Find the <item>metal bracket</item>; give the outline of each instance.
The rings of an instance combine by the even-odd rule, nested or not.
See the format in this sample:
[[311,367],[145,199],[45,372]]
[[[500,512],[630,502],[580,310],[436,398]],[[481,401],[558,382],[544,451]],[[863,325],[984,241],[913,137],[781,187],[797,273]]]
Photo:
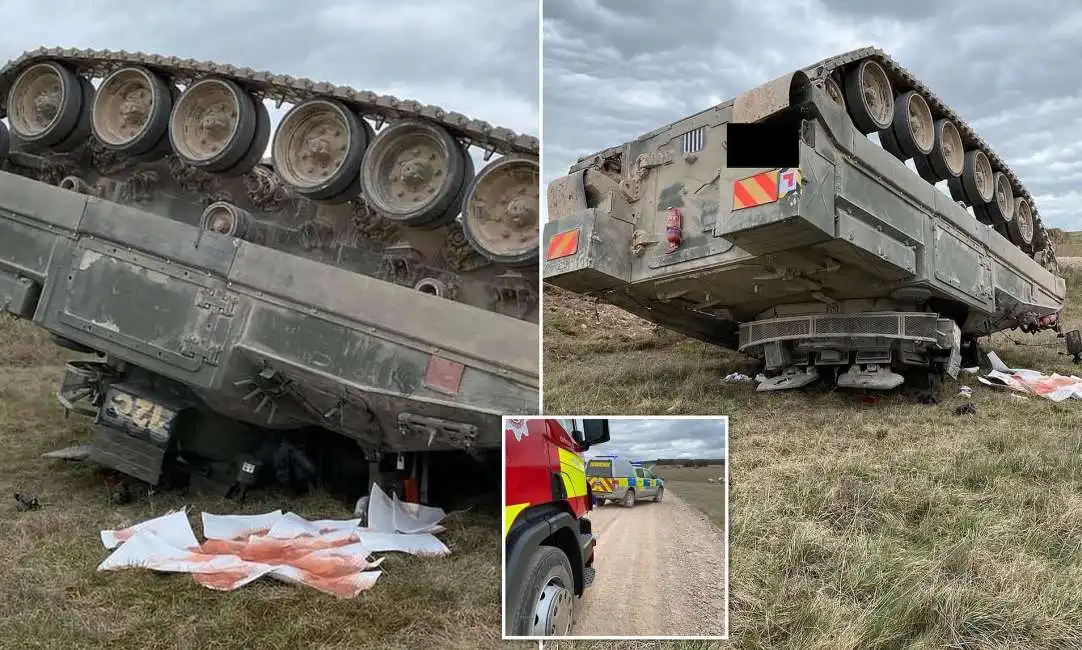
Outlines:
[[197,307],[209,310],[217,310],[219,314],[227,317],[231,317],[235,315],[235,311],[238,300],[236,296],[225,290],[206,288],[201,288],[197,295]]
[[536,303],[536,295],[530,284],[523,275],[510,271],[496,277],[493,285],[491,301],[492,306],[496,308],[502,313],[519,318],[525,316]]

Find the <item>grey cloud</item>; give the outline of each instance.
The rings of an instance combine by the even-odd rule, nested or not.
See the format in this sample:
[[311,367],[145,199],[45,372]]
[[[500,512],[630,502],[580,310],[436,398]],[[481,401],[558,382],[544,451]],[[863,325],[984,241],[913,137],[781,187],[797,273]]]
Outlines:
[[1053,0],[1020,4],[1015,0],[924,0],[906,3],[889,0],[804,0],[770,8],[751,0],[705,3],[694,0],[590,0],[546,0],[544,22],[544,183],[562,175],[577,157],[620,143],[729,98],[787,72],[866,44],[880,47],[914,73],[976,129],[1011,166],[1035,196],[1038,209],[1048,225],[1082,230],[1082,213],[1077,209],[1082,169],[1078,135],[1082,132],[1082,92],[1070,65],[1082,57],[1082,6],[1071,0]]
[[386,2],[371,0],[307,0],[303,3],[266,0],[197,1],[158,3],[118,0],[82,3],[42,0],[38,2],[0,1],[0,15],[4,16],[4,37],[0,42],[0,60],[11,59],[28,49],[53,45],[148,52],[225,62],[336,83],[433,104],[524,133],[539,133],[538,0],[465,0],[453,3],[437,0]]
[[609,418],[611,441],[588,450],[587,455],[591,457],[599,455],[614,455],[625,456],[635,459],[651,460],[659,458],[718,458],[726,456],[727,422],[724,418],[703,419],[663,418],[639,419],[623,419]]

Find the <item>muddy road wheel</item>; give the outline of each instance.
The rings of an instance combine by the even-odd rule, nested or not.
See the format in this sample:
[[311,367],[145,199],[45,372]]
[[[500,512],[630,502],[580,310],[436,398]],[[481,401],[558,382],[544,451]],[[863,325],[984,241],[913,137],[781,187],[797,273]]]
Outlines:
[[374,136],[374,131],[361,117],[339,101],[324,99],[315,99],[297,105],[286,114],[275,133],[272,152],[275,169],[284,182],[302,196],[314,200],[332,200],[349,192],[354,199],[359,192],[359,179],[363,156]]
[[876,61],[864,60],[854,67],[845,75],[845,101],[854,123],[862,133],[867,134],[886,129],[891,125],[894,112],[894,97],[890,81],[884,69]]
[[0,168],[2,168],[7,157],[10,147],[10,137],[6,125],[0,121]]
[[985,210],[992,222],[998,225],[1005,225],[1012,220],[1014,212],[1014,198],[1009,179],[1001,172],[994,172],[993,177],[994,196],[993,200],[984,206]]
[[935,143],[934,125],[931,111],[925,99],[915,91],[909,91],[896,98],[892,126],[897,141],[903,153],[910,157],[914,157],[926,155],[931,152]]
[[507,157],[489,163],[476,177],[467,192],[463,207],[463,229],[472,246],[486,258],[497,263],[514,266],[523,266],[536,263],[538,255],[539,227],[539,165],[534,159]]
[[1020,197],[1014,200],[1014,218],[1006,224],[1011,241],[1024,250],[1029,250],[1032,246],[1034,235],[1034,218],[1030,204],[1025,198]]
[[20,74],[12,85],[8,95],[8,120],[12,133],[19,139],[29,144],[48,148],[59,144],[75,131],[84,110],[84,99],[85,89],[79,77],[71,70],[58,63],[49,61],[33,65]]
[[825,80],[824,85],[824,89],[829,97],[845,111],[846,104],[842,88],[833,76],[828,76]]
[[181,95],[174,105],[169,122],[169,135],[172,148],[183,162],[207,172],[215,173],[224,171],[238,164],[249,150],[255,137],[258,117],[254,99],[238,85],[230,80],[215,78],[205,78],[190,85]]
[[935,137],[935,144],[927,157],[927,161],[938,180],[944,180],[962,175],[964,167],[964,150],[960,134],[956,126],[947,119],[936,120],[934,127]]
[[965,153],[964,164],[961,180],[965,193],[972,205],[982,205],[991,201],[994,197],[993,172],[988,158],[982,151],[974,150]]
[[446,216],[449,209],[453,214],[457,212],[452,204],[461,193],[465,181],[465,153],[457,141],[445,129],[423,120],[408,119],[391,124],[380,132],[370,146],[363,160],[360,179],[362,192],[370,207],[383,217],[402,225],[412,227],[423,227]]
[[93,134],[105,148],[135,156],[149,153],[168,135],[169,118],[173,108],[173,91],[161,77],[142,67],[128,67],[115,71],[104,79],[98,89],[92,106],[91,123]]
[[217,201],[209,205],[202,214],[200,224],[202,229],[233,237],[242,238],[247,233],[252,217],[248,212],[230,203],[223,201]]

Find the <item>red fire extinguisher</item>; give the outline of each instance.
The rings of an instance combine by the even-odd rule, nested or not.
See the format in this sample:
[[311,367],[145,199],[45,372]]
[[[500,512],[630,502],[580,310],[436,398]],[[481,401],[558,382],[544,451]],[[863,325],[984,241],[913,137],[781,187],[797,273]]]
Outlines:
[[681,242],[682,234],[681,213],[679,209],[675,207],[668,207],[666,217],[666,231],[665,229],[666,239],[669,243],[668,254],[677,250]]

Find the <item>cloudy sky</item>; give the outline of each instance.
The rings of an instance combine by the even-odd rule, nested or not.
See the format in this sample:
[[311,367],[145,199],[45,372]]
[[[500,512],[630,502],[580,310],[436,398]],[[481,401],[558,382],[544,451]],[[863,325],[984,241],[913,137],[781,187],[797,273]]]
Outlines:
[[725,456],[726,448],[727,427],[725,419],[610,419],[610,441],[590,449],[585,456],[611,455],[628,456],[635,460],[654,460],[660,458],[720,458]]
[[[174,2],[142,2],[138,0],[98,0],[91,2],[48,0],[0,0],[4,31],[0,44],[0,60],[6,61],[40,45],[153,52],[187,58],[206,59],[340,84],[437,105],[523,133],[539,135],[538,0],[395,0],[309,0],[285,3],[279,0],[178,0]],[[278,119],[289,106],[271,114]]]
[[1074,0],[910,0],[800,0],[766,5],[756,0],[705,2],[698,0],[545,0],[543,32],[544,66],[544,178],[546,182],[565,173],[578,156],[621,143],[818,60],[868,45],[877,45],[918,76],[977,130],[1023,179],[1047,225],[1082,230],[1082,84],[1071,67],[1082,58],[1082,4]]

